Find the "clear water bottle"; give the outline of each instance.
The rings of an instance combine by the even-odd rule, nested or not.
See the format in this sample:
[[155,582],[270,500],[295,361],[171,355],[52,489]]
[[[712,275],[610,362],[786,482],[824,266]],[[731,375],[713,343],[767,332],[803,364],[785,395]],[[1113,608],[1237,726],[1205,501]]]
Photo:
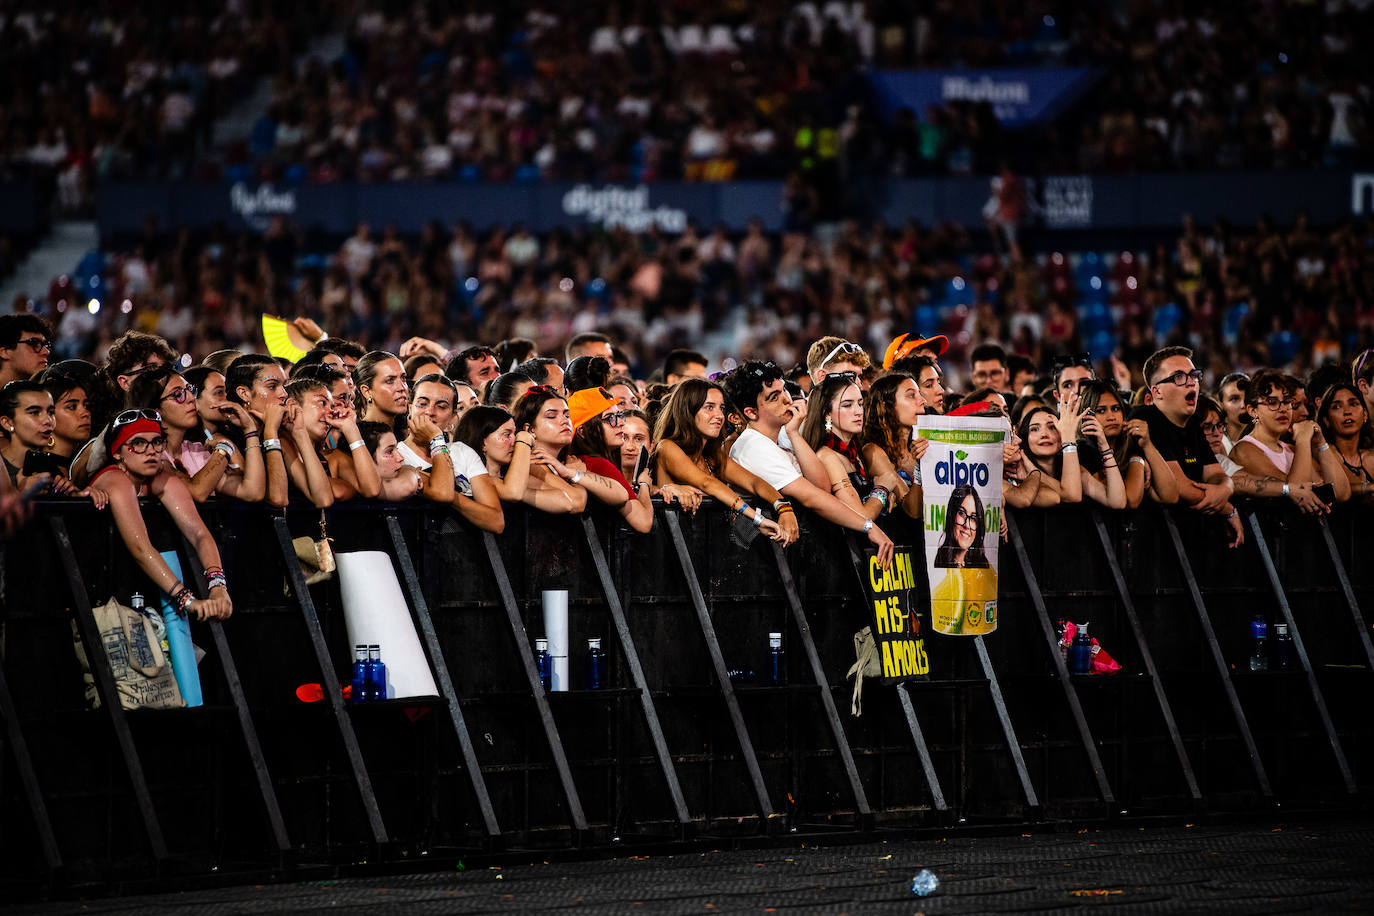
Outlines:
[[782,632],[769,632],[769,683],[773,686],[780,686],[786,684],[785,657],[782,642]]
[[591,690],[602,689],[605,669],[605,654],[601,646],[601,638],[597,637],[588,638],[587,659],[587,676],[586,689]]
[[1275,659],[1278,670],[1288,670],[1291,663],[1293,648],[1293,641],[1288,629],[1288,623],[1275,623]]
[[366,684],[365,691],[368,700],[385,700],[388,695],[386,666],[381,660],[379,644],[372,644],[367,647],[368,654],[365,672],[366,676]]
[[1260,672],[1269,670],[1267,646],[1267,626],[1263,615],[1255,615],[1250,624],[1250,631],[1252,639],[1252,650],[1249,660],[1249,670],[1253,672]]
[[536,665],[542,687],[546,692],[551,688],[552,661],[548,651],[548,640],[544,638],[536,638],[535,643]]
[[368,647],[364,645],[356,645],[351,677],[350,698],[351,703],[361,703],[367,701],[367,677]]
[[1087,675],[1091,669],[1092,649],[1091,640],[1088,634],[1088,623],[1077,624],[1076,633],[1072,644],[1069,648],[1067,661],[1069,673],[1077,675]]
[[929,896],[938,888],[939,882],[938,877],[930,870],[923,867],[915,876],[912,881],[912,891],[914,895],[921,897]]

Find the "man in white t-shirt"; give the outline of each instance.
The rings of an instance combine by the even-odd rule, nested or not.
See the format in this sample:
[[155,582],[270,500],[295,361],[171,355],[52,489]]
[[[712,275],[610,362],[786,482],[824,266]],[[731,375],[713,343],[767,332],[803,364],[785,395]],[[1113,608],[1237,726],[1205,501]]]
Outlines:
[[[748,361],[724,378],[725,390],[747,421],[747,427],[737,439],[730,452],[731,459],[775,488],[788,500],[795,500],[821,517],[844,528],[863,532],[878,551],[878,559],[884,566],[891,562],[894,543],[872,520],[854,510],[813,481],[828,481],[828,475],[814,451],[801,435],[799,424],[802,415],[786,392],[781,371],[771,363]],[[784,449],[777,440],[786,427],[791,449]]]
[[455,476],[455,494],[451,505],[466,519],[479,528],[500,534],[504,527],[504,517],[499,497],[481,456],[469,446],[461,442],[450,441],[449,433],[454,425],[456,388],[453,382],[443,375],[432,374],[421,377],[415,384],[410,404],[410,417],[425,416],[442,432],[425,443],[418,440],[415,422],[410,422],[408,437],[399,443],[398,450],[406,465],[425,471],[431,470],[432,462],[427,458],[444,446],[448,449]]

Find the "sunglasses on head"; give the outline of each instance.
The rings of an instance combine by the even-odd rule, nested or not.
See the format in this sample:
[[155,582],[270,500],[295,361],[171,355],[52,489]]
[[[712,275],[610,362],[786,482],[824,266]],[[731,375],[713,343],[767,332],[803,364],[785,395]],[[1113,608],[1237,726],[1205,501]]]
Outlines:
[[118,414],[111,423],[112,427],[118,427],[142,419],[162,423],[162,419],[158,411],[145,409],[129,409]]
[[759,377],[767,376],[779,371],[777,366],[771,361],[766,361],[759,366],[751,370],[753,374]]
[[541,384],[532,386],[528,389],[523,397],[529,397],[532,395],[546,395],[552,397],[563,397],[563,395],[556,389],[548,385]]
[[823,358],[819,365],[823,367],[839,354],[843,354],[850,355],[863,352],[862,346],[846,341],[842,341]]

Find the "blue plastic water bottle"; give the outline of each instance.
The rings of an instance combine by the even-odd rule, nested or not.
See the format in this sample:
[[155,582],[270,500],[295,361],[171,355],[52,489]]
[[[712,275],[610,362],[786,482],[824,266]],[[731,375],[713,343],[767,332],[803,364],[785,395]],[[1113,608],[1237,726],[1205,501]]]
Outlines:
[[350,701],[355,704],[364,702],[367,698],[366,694],[367,686],[367,672],[368,650],[366,645],[356,645],[355,650],[355,656],[352,668],[350,696]]
[[1068,669],[1071,674],[1084,675],[1090,673],[1092,654],[1091,640],[1088,635],[1086,623],[1078,625],[1073,642],[1068,651]]
[[785,660],[781,632],[769,632],[769,671],[770,685],[779,686],[786,684]]
[[384,700],[388,696],[386,667],[381,658],[379,645],[374,644],[367,647],[368,655],[366,666],[366,686],[365,691],[369,700]]
[[605,663],[605,654],[601,647],[601,639],[598,637],[588,638],[587,663],[587,690],[597,690],[602,688]]
[[544,691],[549,691],[551,684],[552,665],[550,656],[548,652],[548,640],[544,638],[536,638],[535,642],[537,671]]

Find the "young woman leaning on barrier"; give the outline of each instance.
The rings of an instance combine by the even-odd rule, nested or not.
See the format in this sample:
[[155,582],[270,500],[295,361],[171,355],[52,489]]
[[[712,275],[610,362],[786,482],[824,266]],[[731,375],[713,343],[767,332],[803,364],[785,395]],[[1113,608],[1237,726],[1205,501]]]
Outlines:
[[[633,476],[641,454],[651,455],[653,450],[652,430],[648,416],[638,409],[624,409],[623,436],[620,448],[620,471],[628,479]],[[645,479],[649,479],[651,496],[661,497],[665,503],[677,502],[683,509],[693,514],[699,508],[704,494],[695,487],[673,484],[661,487],[654,481],[651,470]],[[607,388],[610,393],[615,397],[615,389]]]
[[[103,437],[104,451],[111,462],[97,471],[90,487],[104,494],[121,537],[139,567],[169,597],[182,613],[193,613],[199,619],[227,619],[233,610],[217,547],[196,509],[195,503],[186,485],[161,458],[167,438],[157,411],[131,408],[115,416]],[[176,526],[189,541],[204,569],[209,598],[197,600],[191,590],[179,581],[151,541],[139,502],[141,496],[157,497]]]
[[92,432],[92,419],[86,387],[81,381],[69,375],[49,370],[41,378],[41,382],[53,399],[55,410],[55,423],[51,440],[46,450],[51,457],[54,470],[66,477],[70,477],[70,462],[77,452],[90,440]]
[[[651,501],[651,475],[646,468],[632,484],[620,470],[620,452],[624,437],[625,410],[620,409],[619,401],[601,387],[578,390],[568,397],[575,430],[571,450],[576,459],[581,461],[586,469],[614,481],[625,489],[630,497],[618,507],[619,513],[631,529],[641,533],[652,531],[654,511]],[[589,495],[600,497],[596,490],[589,489]]]
[[[1247,473],[1261,480],[1266,478],[1283,481],[1282,495],[1291,498],[1305,513],[1324,514],[1329,511],[1329,502],[1349,500],[1350,482],[1340,459],[1326,440],[1319,425],[1313,420],[1294,421],[1295,398],[1293,386],[1283,374],[1274,370],[1262,370],[1251,379],[1245,397],[1252,425],[1232,449],[1230,457]],[[1330,492],[1316,489],[1325,483],[1331,486]]]
[[878,379],[870,388],[865,397],[863,425],[859,438],[861,455],[869,473],[877,480],[896,475],[892,498],[905,514],[916,519],[922,518],[922,493],[919,462],[929,445],[928,440],[914,435],[915,426],[926,405],[912,376],[901,373],[893,373]]
[[0,391],[0,425],[7,437],[0,452],[10,489],[22,491],[34,486],[41,488],[46,475],[48,490],[56,495],[91,498],[97,508],[105,508],[104,494],[79,487],[66,477],[59,463],[44,451],[51,441],[56,422],[55,409],[52,396],[41,383],[25,380],[8,382]]
[[677,484],[696,488],[753,521],[765,535],[785,546],[796,540],[799,530],[793,511],[782,511],[777,522],[767,518],[760,509],[749,506],[731,487],[738,488],[777,505],[783,497],[774,488],[730,459],[722,447],[722,433],[725,417],[725,396],[720,385],[704,379],[688,378],[678,383],[672,390],[659,415],[654,435],[655,477],[661,486]]
[[[550,386],[538,385],[529,390],[517,404],[514,418],[517,428],[530,431],[535,437],[531,457],[531,479],[546,479],[550,475],[555,475],[600,502],[617,509],[633,498],[633,490],[624,482],[604,475],[570,453],[575,428],[569,402]],[[614,468],[598,465],[603,469],[618,473]]]
[[[1149,467],[1141,455],[1138,461],[1131,461],[1131,453],[1135,450],[1131,434],[1126,431],[1122,404],[1111,383],[1104,381],[1084,380],[1071,392],[1060,391],[1067,408],[1075,405],[1080,417],[1075,442],[1078,447],[1083,490],[1087,497],[1110,508],[1120,509],[1137,507],[1143,499]],[[1128,488],[1126,476],[1128,472],[1133,474],[1134,491]],[[1148,442],[1148,428],[1143,432]]]
[[1022,417],[1016,433],[1023,443],[1023,453],[1026,473],[1039,472],[1041,479],[1040,491],[1034,504],[1038,506],[1081,502],[1082,498],[1082,478],[1075,441],[1071,438],[1076,432],[1079,421],[1076,405],[1077,395],[1072,395],[1066,404],[1064,416],[1059,416],[1049,407],[1031,408]]
[[225,407],[225,423],[238,428],[244,444],[242,450],[229,438],[221,434],[207,438],[202,434],[196,387],[185,377],[168,365],[142,374],[131,383],[127,406],[160,412],[167,440],[161,457],[185,483],[196,502],[203,502],[213,494],[218,493],[251,502],[260,501],[266,494],[266,477],[259,432],[251,417],[241,405]]
[[[421,495],[436,502],[447,504],[452,501],[454,492],[454,475],[447,445],[437,446],[431,453],[431,466],[428,471],[407,465],[400,451],[395,434],[387,424],[364,421],[358,424],[359,435],[376,466],[381,485],[381,498],[390,501],[401,501]],[[412,418],[412,424],[418,424],[422,432],[430,432],[432,439],[438,432],[438,427],[422,416]]]
[[554,514],[580,513],[586,506],[587,491],[571,485],[555,474],[541,472],[535,476],[532,455],[535,439],[530,430],[516,430],[515,420],[502,408],[482,405],[469,410],[459,422],[457,438],[483,457],[501,500],[507,502],[523,502],[539,510]]
[[801,435],[816,453],[827,473],[830,492],[853,510],[874,521],[888,510],[892,492],[899,488],[900,479],[894,471],[887,472],[882,480],[875,480],[869,475],[857,441],[862,431],[864,415],[864,397],[854,373],[829,373],[813,390],[801,428]]
[[[357,421],[351,410],[337,408],[326,384],[315,379],[299,377],[287,384],[289,417],[292,427],[290,441],[283,445],[292,482],[318,506],[317,480],[310,474],[316,462],[323,466],[331,499],[374,498],[381,495],[381,481],[371,454],[358,431]],[[338,446],[331,449],[327,446],[332,440]]]
[[1341,382],[1327,388],[1321,397],[1321,406],[1318,420],[1327,441],[1341,463],[1353,497],[1366,501],[1374,497],[1374,429],[1358,389],[1351,382]]

